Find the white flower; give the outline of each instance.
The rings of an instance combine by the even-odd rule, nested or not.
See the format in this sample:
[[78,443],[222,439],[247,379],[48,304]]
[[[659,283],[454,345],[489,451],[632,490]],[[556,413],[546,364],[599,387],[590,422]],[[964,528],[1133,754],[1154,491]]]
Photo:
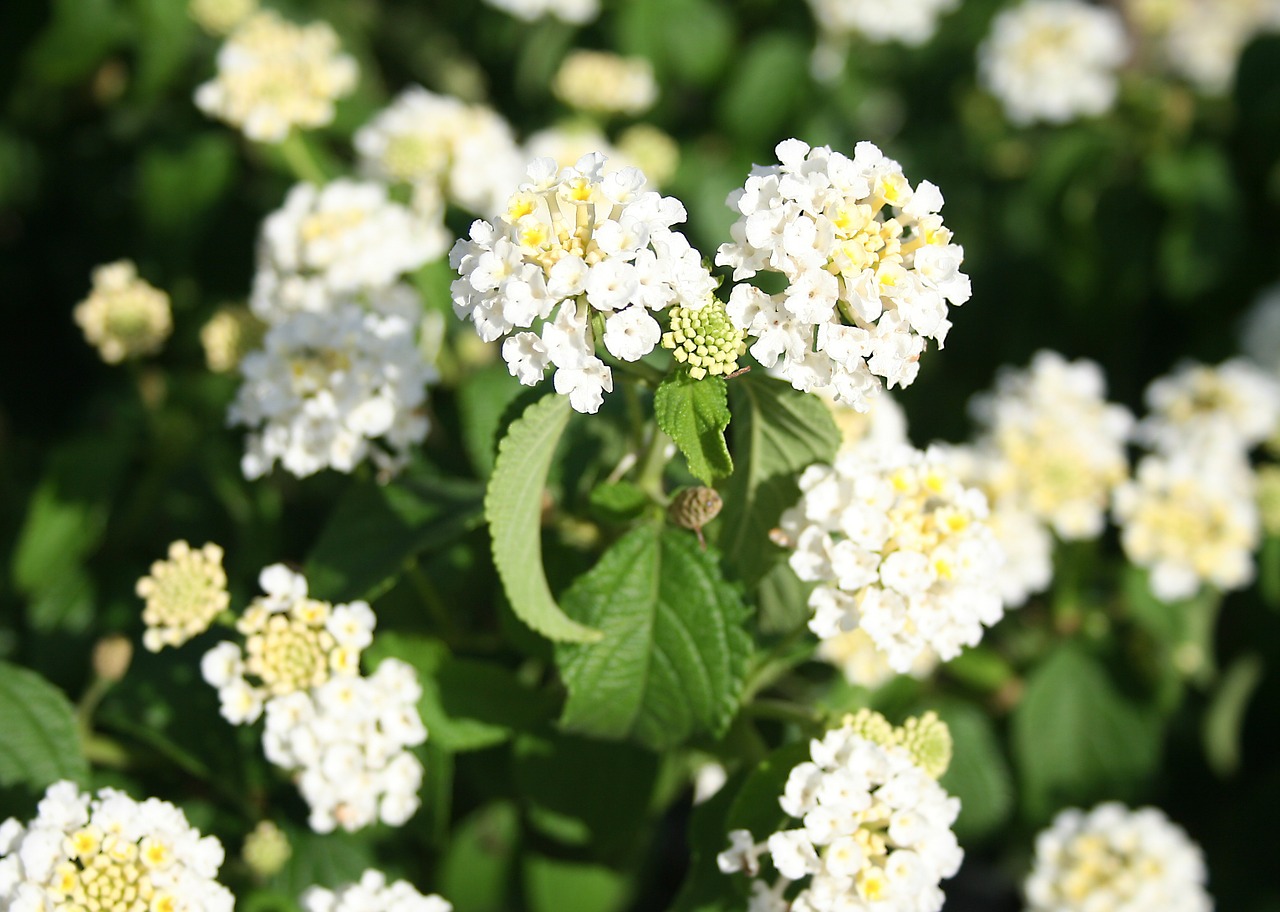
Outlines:
[[217,615],[228,608],[227,578],[222,566],[223,550],[215,544],[207,544],[195,551],[184,541],[176,541],[169,546],[167,560],[153,562],[149,575],[139,579],[135,587],[138,595],[146,601],[142,618],[147,627],[143,639],[144,645],[150,652],[157,652],[165,646],[178,646],[207,629]]
[[982,483],[993,501],[1032,513],[1064,539],[1094,538],[1102,532],[1111,491],[1128,476],[1128,463],[1125,446],[1134,419],[1125,408],[1105,402],[1105,379],[1098,364],[1084,359],[1069,362],[1056,352],[1040,351],[1027,369],[1001,369],[993,392],[975,398],[970,408],[984,432],[976,443],[985,478]]
[[[585,155],[597,152],[606,157],[605,172],[609,173],[634,167],[641,167],[641,162],[629,155],[619,146],[612,143],[607,137],[588,121],[574,121],[537,131],[527,137],[524,144],[524,157],[527,162],[540,158],[549,158],[555,161],[558,168],[572,167]],[[662,183],[646,168],[644,172],[651,189],[657,189]]]
[[731,229],[733,242],[721,245],[715,262],[734,268],[733,279],[742,280],[763,272],[781,272],[789,282],[786,290],[771,296],[751,286],[734,287],[729,300],[729,315],[758,340],[750,351],[767,368],[774,368],[800,390],[826,390],[838,400],[864,411],[876,389],[912,383],[928,338],[942,344],[949,326],[946,306],[963,304],[969,297],[969,281],[958,269],[964,255],[937,213],[943,203],[941,194],[928,181],[913,189],[898,166],[871,143],[859,143],[852,159],[827,147],[812,148],[793,138],[775,148],[781,164],[753,169],[743,188],[732,192],[727,202],[741,216]]
[[1188,80],[1200,91],[1214,96],[1229,92],[1234,82],[1238,61],[1245,48],[1257,35],[1280,27],[1280,13],[1272,0],[1126,0],[1123,5],[1140,32],[1156,45],[1156,54],[1165,67]]
[[41,912],[52,909],[81,909],[126,912],[143,909],[199,909],[205,912],[231,912],[234,901],[230,892],[215,880],[224,855],[216,837],[204,836],[190,826],[180,808],[152,797],[141,803],[114,789],[104,788],[95,797],[79,792],[74,783],[63,781],[49,787],[34,819],[24,826],[11,819],[0,826],[0,908],[17,912]]
[[1154,380],[1146,390],[1145,398],[1150,414],[1139,423],[1135,436],[1144,444],[1163,453],[1175,454],[1190,448],[1232,446],[1245,453],[1275,434],[1280,423],[1280,380],[1242,358],[1234,358],[1216,367],[1195,363],[1183,363],[1174,373]]
[[333,120],[335,99],[351,93],[359,73],[354,58],[340,52],[338,36],[326,22],[316,22],[303,26],[293,25],[271,10],[257,12],[238,26],[221,48],[217,56],[218,77],[198,87],[194,100],[201,110],[241,129],[248,138],[261,142],[280,143],[293,127],[310,128],[326,125]]
[[414,338],[412,325],[400,316],[371,313],[350,302],[324,312],[298,312],[269,329],[262,350],[246,355],[240,368],[245,379],[228,413],[229,423],[250,427],[242,469],[249,479],[267,474],[278,460],[293,476],[304,477],[328,467],[347,473],[368,456],[385,472],[394,472],[407,461],[411,446],[425,438],[429,425],[424,410],[427,384],[436,379],[436,372],[425,362]]
[[[867,727],[868,716],[847,717],[845,725],[810,743],[811,759],[792,769],[780,805],[787,816],[800,819],[798,828],[787,825],[758,845],[746,829],[730,832],[730,847],[717,858],[722,873],[744,871],[754,879],[760,875],[759,857],[768,854],[780,878],[771,888],[754,883],[751,909],[790,909],[819,912],[937,912],[944,904],[939,882],[955,874],[964,856],[951,830],[960,807],[915,760],[883,716],[873,718],[882,725]],[[780,898],[792,882],[809,879],[788,904]],[[930,736],[940,727],[949,752],[950,737],[934,718]]]
[[1114,105],[1118,89],[1117,71],[1130,55],[1123,19],[1115,11],[1078,0],[1028,0],[997,15],[978,53],[979,73],[983,84],[1001,101],[1010,120],[1018,124],[1028,124],[1038,120],[1061,125],[1078,117],[1103,114]]
[[1206,873],[1202,852],[1180,828],[1155,807],[1130,810],[1117,803],[1105,803],[1086,813],[1073,808],[1059,813],[1050,827],[1037,836],[1034,867],[1024,886],[1029,912],[1093,912],[1097,910],[1122,910],[1126,912],[1211,912],[1214,904],[1205,889]]
[[420,763],[407,749],[425,742],[427,735],[416,706],[421,693],[413,667],[394,659],[386,659],[372,676],[333,677],[315,688],[268,700],[265,709],[264,749],[270,761],[295,774],[301,792],[311,809],[309,823],[316,832],[329,832],[338,827],[352,832],[380,820],[396,827],[406,822],[419,807],[417,795],[424,774]]
[[795,549],[789,561],[800,579],[820,582],[809,600],[814,613],[809,627],[824,641],[859,628],[865,631],[895,671],[906,673],[933,652],[945,662],[982,638],[983,628],[999,621],[1004,609],[993,578],[1004,557],[986,522],[987,504],[981,492],[962,486],[939,451],[923,452],[901,445],[881,449],[861,448],[840,453],[834,466],[813,465],[800,476],[801,502],[781,515],[780,530]]
[[159,351],[172,331],[172,320],[169,296],[140,278],[132,261],[121,260],[95,268],[92,275],[92,289],[88,298],[76,305],[72,316],[84,333],[87,341],[98,349],[104,362],[111,364]]
[[438,895],[422,895],[408,881],[400,880],[389,883],[382,872],[370,868],[364,872],[358,882],[341,887],[334,891],[318,887],[309,888],[300,898],[304,912],[451,912],[453,906]]
[[900,0],[894,3],[886,3],[881,0],[809,0],[809,4],[826,41],[846,41],[853,36],[860,36],[874,43],[897,42],[911,46],[919,46],[933,37],[937,28],[937,22],[941,15],[958,7],[960,0]]
[[557,97],[570,107],[583,111],[610,114],[617,113],[635,115],[647,110],[657,100],[658,88],[652,66],[646,58],[621,56],[606,52],[575,49],[565,57],[552,81],[552,90]]
[[524,20],[529,21],[548,15],[553,16],[569,23],[584,24],[593,20],[599,15],[599,0],[483,0],[489,5]]
[[501,211],[512,186],[519,182],[525,165],[510,126],[498,113],[482,105],[470,104],[414,86],[403,90],[389,105],[356,133],[354,142],[363,172],[382,180],[407,182],[416,188],[420,204],[427,187],[467,210],[488,217]]
[[[644,189],[644,175],[634,168],[604,174],[602,155],[592,154],[558,173],[551,159],[538,159],[529,167],[529,179],[508,202],[507,212],[492,223],[473,222],[469,238],[457,241],[449,260],[461,276],[452,284],[455,312],[472,319],[483,340],[492,342],[516,328],[541,330],[514,334],[501,349],[512,374],[527,386],[536,384],[547,365],[556,367],[554,386],[580,412],[595,413],[612,387],[612,372],[596,355],[600,341],[616,357],[634,361],[655,348],[661,337],[660,327],[649,313],[672,305],[703,306],[716,285],[697,252],[670,227],[686,217],[681,203]],[[593,315],[604,321],[603,339],[597,339]]]

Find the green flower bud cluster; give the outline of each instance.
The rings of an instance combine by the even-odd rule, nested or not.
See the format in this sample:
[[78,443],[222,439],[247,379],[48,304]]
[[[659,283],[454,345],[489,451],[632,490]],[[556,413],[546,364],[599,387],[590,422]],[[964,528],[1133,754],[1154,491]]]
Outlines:
[[847,715],[842,722],[859,736],[884,747],[901,747],[909,753],[913,763],[934,779],[939,779],[946,771],[952,758],[953,743],[948,727],[932,710],[919,717],[908,718],[902,726],[894,728],[882,714],[863,708],[858,713]]
[[670,309],[670,331],[664,334],[661,340],[662,346],[672,350],[678,362],[689,364],[689,374],[697,380],[709,375],[727,375],[738,369],[737,359],[746,351],[746,332],[734,325],[730,319],[724,304],[713,297],[701,308],[696,310],[677,306]]

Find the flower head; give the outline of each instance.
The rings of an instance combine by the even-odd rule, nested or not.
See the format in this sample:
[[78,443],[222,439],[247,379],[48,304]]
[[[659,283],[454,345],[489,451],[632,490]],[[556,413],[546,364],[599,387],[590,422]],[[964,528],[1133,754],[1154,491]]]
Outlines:
[[1145,808],[1134,811],[1116,803],[1104,803],[1087,813],[1073,808],[1058,814],[1050,828],[1037,836],[1033,869],[1025,884],[1029,912],[1091,912],[1104,909],[1128,912],[1210,912],[1214,905],[1205,890],[1206,871],[1200,849],[1157,808]]
[[599,15],[600,0],[483,0],[489,5],[526,21],[531,21],[546,16],[552,16],[569,23],[584,24],[593,20]]
[[620,56],[612,53],[578,49],[567,55],[552,80],[552,91],[562,102],[577,110],[596,113],[636,115],[648,109],[657,100],[658,88],[652,66],[645,58]]
[[272,143],[282,142],[293,127],[306,129],[326,125],[334,118],[334,101],[352,91],[359,73],[354,58],[342,53],[337,35],[327,23],[315,22],[301,27],[287,21],[271,10],[263,10],[252,15],[236,28],[217,54],[217,78],[198,87],[195,102],[203,112],[238,127],[251,140]]
[[158,351],[172,331],[172,319],[168,294],[152,286],[138,276],[132,261],[122,260],[98,267],[93,272],[91,294],[74,308],[73,317],[84,333],[87,340],[98,349],[103,360],[110,364]]
[[232,912],[232,894],[215,879],[225,853],[218,840],[191,827],[182,811],[172,804],[153,798],[138,802],[116,789],[102,788],[95,797],[80,792],[74,782],[62,781],[50,786],[38,807],[37,817],[24,826],[11,819],[0,826],[0,908],[18,910],[72,909],[87,912],[152,912],[193,909],[209,912]]
[[686,216],[679,201],[644,190],[645,176],[635,168],[604,174],[602,155],[585,155],[575,167],[558,172],[551,159],[539,159],[529,167],[529,180],[509,199],[506,213],[492,223],[476,221],[468,238],[457,241],[449,260],[461,276],[452,285],[455,312],[472,319],[482,339],[491,342],[508,335],[501,350],[512,374],[526,385],[537,385],[548,367],[554,367],[556,392],[567,395],[576,411],[595,413],[612,387],[612,372],[596,354],[600,343],[619,360],[635,361],[656,347],[662,332],[652,313],[676,304],[691,308],[704,307],[714,288],[714,280],[686,239],[670,228]]
[[1161,452],[1173,454],[1191,447],[1232,445],[1244,453],[1271,437],[1280,423],[1280,380],[1243,358],[1234,358],[1216,367],[1188,362],[1169,375],[1156,379],[1146,390],[1145,399],[1150,413],[1137,425],[1136,436],[1145,444]]
[[265,333],[265,326],[247,307],[236,305],[223,305],[201,329],[200,337],[208,368],[215,373],[226,373],[234,370],[240,363],[246,353],[260,346]]
[[1155,46],[1156,56],[1167,69],[1190,82],[1199,91],[1213,96],[1229,92],[1234,82],[1239,59],[1246,46],[1260,33],[1274,31],[1280,22],[1275,5],[1264,0],[1125,0],[1122,6],[1139,33]]
[[898,166],[871,143],[859,143],[852,159],[827,147],[812,148],[793,138],[776,147],[781,164],[755,169],[742,189],[732,192],[727,203],[741,215],[732,228],[733,242],[721,246],[715,262],[732,268],[735,282],[763,272],[780,272],[789,283],[785,291],[772,296],[749,284],[733,288],[728,310],[735,323],[757,339],[750,351],[766,367],[774,367],[798,389],[830,392],[836,399],[863,411],[881,387],[911,384],[928,338],[942,344],[949,327],[947,304],[963,304],[970,296],[969,278],[959,270],[964,257],[938,213],[944,203],[939,189],[925,181],[913,189]]
[[919,46],[928,41],[936,32],[938,20],[942,14],[954,9],[959,5],[959,0],[902,0],[892,4],[874,0],[808,0],[819,26],[827,40],[846,40],[856,35],[874,43],[897,42],[911,46]]
[[342,887],[335,891],[317,887],[308,889],[300,899],[304,912],[452,912],[451,904],[436,894],[424,896],[406,881],[400,880],[388,884],[386,876],[382,872],[371,869],[364,872],[359,882]]
[[191,548],[186,541],[175,541],[168,547],[168,560],[153,562],[149,575],[137,580],[136,593],[146,601],[142,618],[147,627],[142,641],[150,652],[157,652],[165,646],[179,646],[208,628],[217,615],[228,608],[227,578],[222,566],[223,550],[215,544],[207,544],[197,550]]

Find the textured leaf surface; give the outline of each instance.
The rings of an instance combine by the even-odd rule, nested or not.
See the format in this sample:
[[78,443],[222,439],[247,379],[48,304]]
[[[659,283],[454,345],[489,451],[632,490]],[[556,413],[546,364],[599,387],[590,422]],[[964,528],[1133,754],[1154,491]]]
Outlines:
[[542,563],[541,532],[542,495],[552,458],[572,412],[567,398],[551,393],[528,407],[502,440],[485,500],[485,514],[490,526],[494,561],[514,614],[535,631],[554,641],[589,642],[599,639],[600,633],[569,618],[556,603],[548,585]]
[[735,591],[721,577],[715,553],[701,550],[692,534],[674,529],[644,524],[615,543],[592,570],[578,579],[564,596],[566,611],[603,631],[605,639],[589,646],[561,647],[556,654],[569,694],[561,721],[567,729],[603,738],[632,738],[657,750],[680,743],[696,732],[722,733],[736,710],[751,643],[742,626],[747,610]]
[[79,739],[73,707],[62,692],[33,671],[0,661],[0,785],[6,786],[24,782],[39,790],[60,779],[86,781],[88,770]]
[[729,476],[733,471],[733,463],[724,440],[724,432],[730,421],[727,386],[723,378],[710,376],[698,381],[682,370],[666,378],[655,391],[654,402],[655,415],[661,429],[672,438],[686,458],[690,472],[706,484],[713,484],[716,478]]
[[1015,808],[1011,769],[999,746],[998,738],[990,720],[977,706],[958,700],[948,700],[934,707],[950,729],[954,744],[953,757],[949,768],[940,781],[946,790],[961,801],[961,810],[954,829],[962,843],[981,838],[993,832],[1007,821]]
[[719,544],[727,559],[750,587],[757,583],[783,553],[769,541],[768,534],[776,525],[783,510],[795,504],[800,494],[795,480],[803,469],[814,462],[833,461],[841,437],[826,407],[817,397],[799,392],[780,381],[748,375],[732,386],[734,422],[733,443],[737,466],[723,494],[725,503],[720,525],[723,530]]

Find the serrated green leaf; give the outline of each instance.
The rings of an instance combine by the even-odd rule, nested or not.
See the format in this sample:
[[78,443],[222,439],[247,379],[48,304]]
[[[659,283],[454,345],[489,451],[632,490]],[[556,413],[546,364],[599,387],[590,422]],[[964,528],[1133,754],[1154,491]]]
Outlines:
[[530,728],[550,718],[555,707],[551,696],[522,687],[511,671],[501,666],[476,660],[455,658],[442,642],[427,637],[396,633],[385,633],[378,636],[365,654],[373,666],[391,656],[414,666],[422,689],[419,710],[433,745],[452,752],[465,752],[491,747],[509,740],[515,731]]
[[1235,660],[1223,676],[1204,716],[1203,739],[1205,754],[1211,768],[1221,777],[1232,775],[1238,768],[1240,763],[1243,724],[1250,699],[1263,678],[1264,664],[1258,655],[1246,655]]
[[1023,789],[1023,808],[1034,822],[1046,819],[1056,810],[1069,804],[1086,805],[1106,797],[1125,798],[1151,773],[1159,761],[1161,732],[1155,714],[1139,707],[1116,690],[1103,667],[1079,647],[1070,643],[1058,647],[1028,678],[1025,694],[1012,716],[1012,746]]
[[88,769],[78,733],[74,710],[64,694],[37,673],[12,664],[0,662],[0,744],[0,787],[22,782],[40,790],[58,780],[67,779],[83,782],[87,779]]
[[409,558],[430,549],[452,544],[467,532],[480,526],[483,516],[483,488],[479,483],[455,479],[406,477],[384,486],[369,482],[350,489],[339,502],[307,560],[306,573],[311,591],[318,597],[333,600],[374,597],[381,592]]
[[542,563],[541,521],[543,489],[556,448],[572,414],[567,397],[551,393],[529,406],[502,440],[485,499],[485,514],[491,530],[493,558],[513,613],[533,630],[552,640],[586,643],[598,640],[602,634],[569,618],[556,603],[548,585]]
[[949,727],[953,740],[954,749],[950,766],[940,781],[947,792],[961,800],[961,811],[954,828],[962,844],[987,836],[1006,823],[1014,809],[1014,794],[1011,769],[999,745],[999,740],[990,719],[977,706],[958,700],[948,700],[932,707]]
[[686,458],[690,472],[709,486],[718,478],[730,476],[733,471],[733,463],[724,440],[724,432],[730,421],[726,383],[721,377],[709,376],[697,381],[685,371],[681,370],[665,378],[654,393],[654,414],[661,429],[672,438]]
[[646,523],[614,543],[591,571],[578,578],[562,598],[567,611],[605,633],[602,642],[585,646],[559,646],[556,658],[569,693],[561,721],[566,729],[603,738],[631,738],[657,750],[679,744],[698,731],[721,735],[736,711],[751,643],[742,626],[747,610],[736,592],[722,579],[715,554],[701,549],[692,534]]
[[833,461],[841,437],[826,406],[815,396],[798,392],[782,381],[748,375],[733,384],[730,391],[734,417],[733,446],[737,467],[723,494],[725,504],[720,523],[722,531],[719,543],[726,559],[750,587],[755,585],[784,553],[769,541],[768,532],[775,527],[782,512],[799,500],[798,475],[808,464]]

